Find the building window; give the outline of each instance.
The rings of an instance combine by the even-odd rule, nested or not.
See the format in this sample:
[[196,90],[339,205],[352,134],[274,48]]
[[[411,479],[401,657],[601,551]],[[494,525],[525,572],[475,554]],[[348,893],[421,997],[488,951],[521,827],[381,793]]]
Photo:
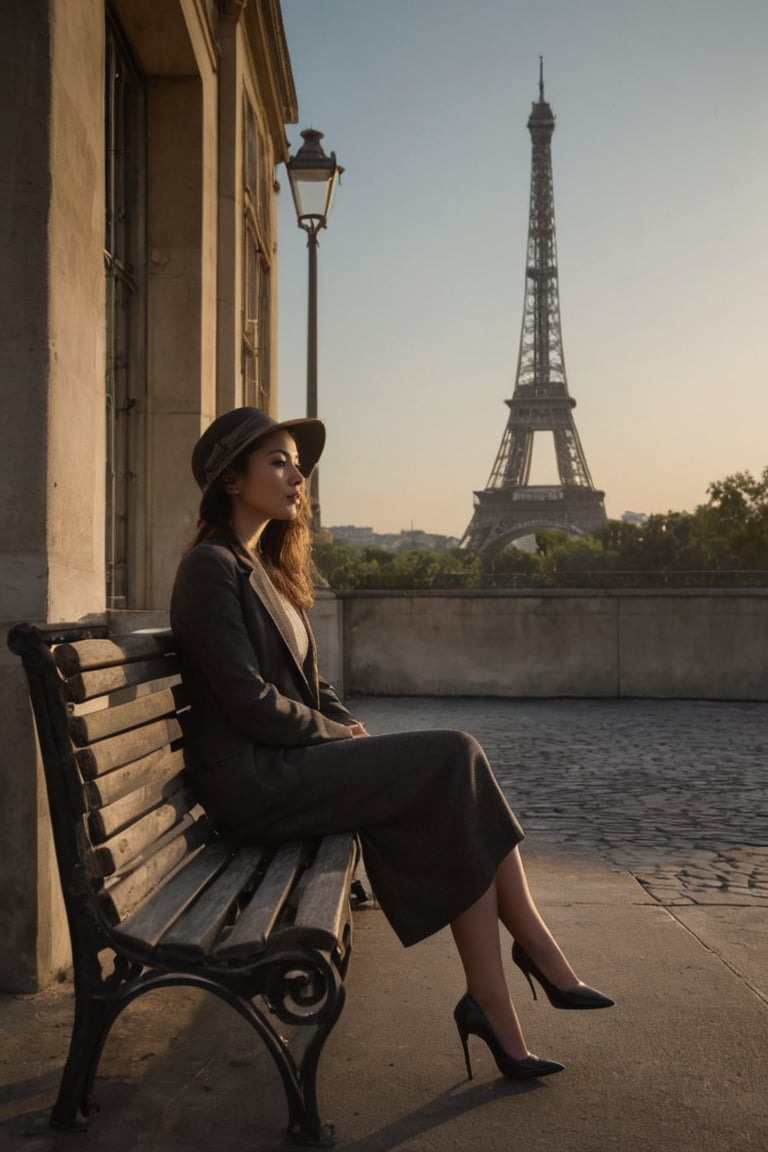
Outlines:
[[105,115],[105,230],[104,252],[106,279],[106,571],[108,608],[127,608],[130,604],[129,550],[135,515],[138,442],[136,411],[143,396],[145,376],[144,335],[145,268],[144,249],[145,217],[145,99],[143,82],[118,29],[108,14],[106,34]]
[[246,97],[244,104],[243,182],[244,187],[243,266],[243,304],[242,367],[244,403],[268,410],[270,403],[270,329],[271,307],[271,268],[267,238],[269,231],[267,214],[270,206],[268,179],[269,170],[263,141],[252,105]]

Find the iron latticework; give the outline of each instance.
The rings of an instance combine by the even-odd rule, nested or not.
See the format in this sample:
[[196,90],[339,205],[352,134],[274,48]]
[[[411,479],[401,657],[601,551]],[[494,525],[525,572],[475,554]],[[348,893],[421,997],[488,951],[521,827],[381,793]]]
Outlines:
[[[559,528],[577,535],[605,521],[604,493],[594,487],[572,414],[576,402],[569,394],[562,346],[551,154],[551,142],[556,120],[544,96],[543,70],[539,70],[539,100],[533,104],[528,126],[532,141],[532,169],[524,309],[515,387],[505,432],[485,490],[475,493],[474,515],[461,543],[489,559],[513,540],[543,528]],[[552,433],[560,485],[531,485],[530,480],[535,433]]]

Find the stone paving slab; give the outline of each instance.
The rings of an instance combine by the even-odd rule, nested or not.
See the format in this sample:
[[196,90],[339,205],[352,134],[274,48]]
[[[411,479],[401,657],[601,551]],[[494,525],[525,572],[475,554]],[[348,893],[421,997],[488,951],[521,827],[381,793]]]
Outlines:
[[[768,1006],[768,919],[764,914],[756,915],[752,908],[728,906],[676,908],[670,910],[675,919],[705,946],[715,953],[728,968]],[[766,1034],[763,1058],[764,1066],[768,1066],[768,1033]]]
[[721,904],[725,905],[768,908],[768,848],[735,848],[699,854],[694,861],[686,855],[686,863],[639,867],[633,870],[637,878],[660,903],[675,905]]

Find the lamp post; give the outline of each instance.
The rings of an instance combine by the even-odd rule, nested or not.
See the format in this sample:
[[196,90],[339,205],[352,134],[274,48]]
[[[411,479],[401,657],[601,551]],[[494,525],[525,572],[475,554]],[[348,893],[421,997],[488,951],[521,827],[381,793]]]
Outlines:
[[[307,232],[309,259],[308,294],[307,374],[307,417],[318,417],[317,364],[317,251],[319,230],[326,228],[335,188],[344,169],[337,165],[335,154],[326,155],[321,144],[323,133],[313,129],[301,131],[303,143],[294,156],[290,158],[286,166],[297,215],[298,226]],[[316,533],[320,527],[320,509],[318,471],[316,467],[310,479],[309,492],[313,529]]]

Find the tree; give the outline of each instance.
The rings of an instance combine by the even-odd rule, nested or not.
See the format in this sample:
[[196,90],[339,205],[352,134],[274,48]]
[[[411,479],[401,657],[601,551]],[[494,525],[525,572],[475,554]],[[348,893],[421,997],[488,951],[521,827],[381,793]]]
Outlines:
[[763,520],[768,513],[768,466],[765,467],[759,479],[755,479],[749,471],[735,473],[721,481],[711,483],[707,489],[709,500],[705,507],[716,512],[719,516],[736,524],[740,524]]
[[319,575],[332,589],[411,589],[449,587],[471,587],[479,584],[481,572],[480,560],[471,553],[457,548],[443,551],[427,549],[402,549],[397,552],[374,546],[358,546],[322,540],[315,543],[313,557]]
[[716,544],[717,549],[727,560],[728,566],[745,570],[768,570],[768,466],[757,479],[748,471],[736,473],[708,486],[709,503],[696,509],[708,535]]

